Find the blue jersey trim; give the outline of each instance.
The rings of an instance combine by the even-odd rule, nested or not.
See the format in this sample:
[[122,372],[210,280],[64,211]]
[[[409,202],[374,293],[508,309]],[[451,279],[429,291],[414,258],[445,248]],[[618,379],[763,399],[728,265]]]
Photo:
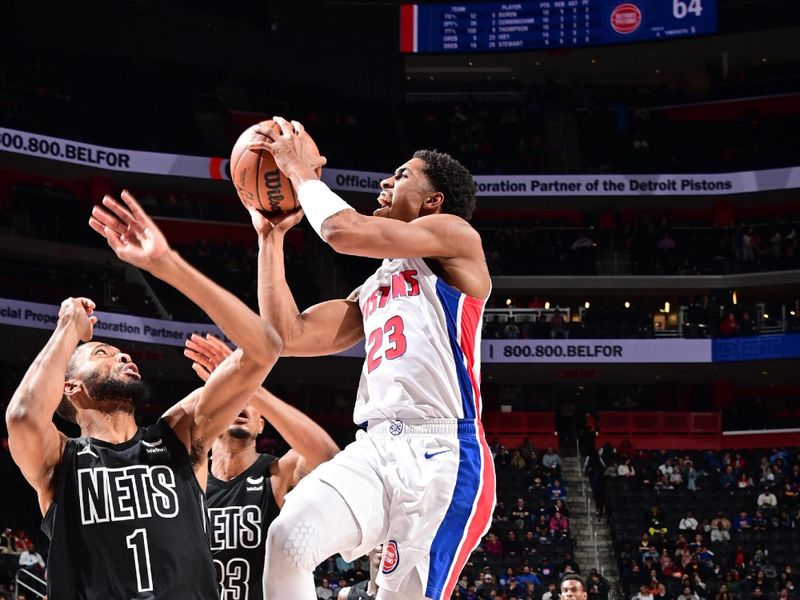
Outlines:
[[457,338],[457,322],[459,302],[462,294],[437,277],[436,286],[436,292],[444,311],[447,331],[454,358],[456,372],[461,394],[463,417],[468,420],[476,417],[474,393],[468,372],[464,364],[464,356]]

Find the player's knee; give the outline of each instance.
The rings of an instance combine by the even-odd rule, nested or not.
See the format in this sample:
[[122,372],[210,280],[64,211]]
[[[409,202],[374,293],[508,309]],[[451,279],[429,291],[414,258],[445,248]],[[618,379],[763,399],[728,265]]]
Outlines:
[[281,513],[272,523],[269,528],[267,542],[270,562],[278,561],[284,564],[290,564],[302,570],[312,571],[324,556],[320,556],[319,542],[321,531],[315,520],[307,516],[286,514]]

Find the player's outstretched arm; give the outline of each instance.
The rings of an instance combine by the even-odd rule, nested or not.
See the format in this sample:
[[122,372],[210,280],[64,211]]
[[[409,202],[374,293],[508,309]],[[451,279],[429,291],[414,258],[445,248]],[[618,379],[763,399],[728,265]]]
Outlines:
[[52,418],[64,394],[66,373],[69,359],[80,341],[91,341],[96,316],[91,316],[96,304],[87,298],[69,298],[62,302],[55,331],[27,371],[9,403],[6,413],[6,420],[11,454],[26,479],[37,492],[41,511],[44,515],[52,502],[55,470],[61,459],[66,439],[53,424]]
[[341,299],[324,302],[300,312],[286,281],[284,263],[284,244],[286,232],[303,217],[301,212],[291,214],[280,219],[267,220],[256,210],[248,209],[259,238],[258,273],[258,299],[261,316],[275,326],[283,341],[282,356],[315,356],[328,355],[348,349],[363,338],[363,324],[357,302]]
[[[302,477],[320,464],[330,459],[339,452],[339,448],[327,432],[306,415],[260,386],[249,400],[252,405],[278,432],[293,450],[279,460],[273,476],[273,493],[280,507],[283,503],[284,495],[296,485]],[[231,353],[231,349],[216,337],[209,335],[204,337],[194,334],[185,344],[184,354],[193,361],[192,368],[202,380],[206,381],[215,370]]]
[[173,286],[193,301],[239,346],[239,350],[225,360],[205,385],[165,413],[164,417],[186,446],[202,486],[205,482],[206,453],[214,438],[224,431],[256,388],[260,385],[279,356],[281,341],[274,328],[234,296],[196,270],[171,249],[162,233],[129,192],[122,193],[123,205],[107,195],[103,200],[104,209],[97,206],[93,208],[90,226],[104,237],[119,258],[147,271]]
[[276,349],[280,349],[280,341],[273,327],[258,316],[236,297],[213,282],[190,265],[176,252],[170,248],[165,237],[128,190],[122,192],[123,204],[109,196],[103,198],[103,207],[94,206],[89,225],[107,240],[108,244],[120,259],[145,270],[173,286],[198,305],[251,360],[271,365],[275,362]]

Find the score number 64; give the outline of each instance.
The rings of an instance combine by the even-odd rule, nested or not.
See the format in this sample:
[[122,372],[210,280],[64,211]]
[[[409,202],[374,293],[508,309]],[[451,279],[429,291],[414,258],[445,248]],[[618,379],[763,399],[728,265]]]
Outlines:
[[689,0],[688,2],[683,0],[673,0],[673,14],[676,19],[682,19],[687,16],[688,13],[691,13],[698,17],[701,16],[703,9],[702,4],[702,0]]

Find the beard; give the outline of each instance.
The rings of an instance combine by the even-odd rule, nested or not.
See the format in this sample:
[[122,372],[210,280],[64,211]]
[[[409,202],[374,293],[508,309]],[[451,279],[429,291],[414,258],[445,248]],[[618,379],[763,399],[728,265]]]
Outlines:
[[255,436],[251,432],[244,428],[234,425],[229,428],[227,432],[230,437],[236,439],[244,440],[249,439],[255,439]]
[[135,409],[149,398],[150,394],[149,386],[141,380],[137,379],[123,380],[110,377],[106,377],[101,379],[99,375],[94,374],[84,380],[84,384],[90,396],[99,402],[111,402],[128,401]]

